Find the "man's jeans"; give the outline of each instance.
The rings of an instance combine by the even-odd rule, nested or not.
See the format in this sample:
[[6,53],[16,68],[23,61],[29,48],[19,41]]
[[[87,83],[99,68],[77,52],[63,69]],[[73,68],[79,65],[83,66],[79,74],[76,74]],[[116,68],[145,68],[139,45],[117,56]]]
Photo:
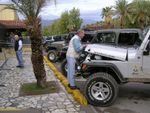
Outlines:
[[16,50],[16,55],[18,62],[18,66],[24,66],[23,62],[22,51],[23,50],[18,50],[17,52]]
[[67,55],[67,65],[68,69],[67,74],[67,78],[70,85],[71,86],[75,86],[74,76],[75,74],[75,65],[76,61],[75,58],[71,57],[68,57]]

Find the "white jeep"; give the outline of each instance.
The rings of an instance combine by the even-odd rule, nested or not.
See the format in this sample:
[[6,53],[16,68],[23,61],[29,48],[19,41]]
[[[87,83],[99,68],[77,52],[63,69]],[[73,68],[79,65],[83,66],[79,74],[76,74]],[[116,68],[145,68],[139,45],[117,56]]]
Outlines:
[[[80,55],[80,57],[77,61],[77,68],[75,78],[76,85],[79,87],[84,85],[84,93],[89,103],[93,105],[100,106],[108,106],[112,104],[116,99],[118,94],[118,85],[130,82],[146,83],[150,83],[150,46],[149,48],[150,42],[150,30],[148,29],[143,33],[139,33],[137,29],[132,29],[132,32],[124,32],[124,34],[122,34],[122,40],[124,40],[132,35],[134,36],[131,37],[135,37],[135,39],[134,44],[128,45],[123,46],[123,44],[119,45],[99,44],[98,43],[94,44],[89,44],[85,49]],[[118,29],[119,32],[122,32],[124,30]],[[137,40],[140,39],[142,40]],[[133,41],[129,42],[130,43]]]

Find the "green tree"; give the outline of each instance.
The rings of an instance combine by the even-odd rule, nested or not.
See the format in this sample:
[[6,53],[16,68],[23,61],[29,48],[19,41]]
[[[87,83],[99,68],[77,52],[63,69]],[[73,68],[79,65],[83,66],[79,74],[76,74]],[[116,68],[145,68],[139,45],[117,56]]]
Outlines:
[[105,23],[108,24],[110,24],[112,20],[112,13],[113,15],[112,7],[106,7],[102,9],[102,18],[106,19],[105,20]]
[[51,26],[50,27],[50,34],[53,35],[61,34],[60,25],[60,21],[59,20],[55,20]]
[[132,23],[137,25],[137,27],[140,27],[142,29],[148,25],[149,23],[150,25],[150,1],[146,0],[134,0],[130,5],[131,15],[132,13],[131,20],[132,18]]
[[41,10],[42,7],[44,6],[45,0],[11,0],[15,7],[11,7],[11,5],[9,8],[13,9],[18,11],[24,15],[26,19],[26,24],[28,29],[27,30],[28,33],[30,37],[31,41],[31,47],[32,51],[31,56],[31,62],[32,60],[34,74],[36,78],[37,82],[37,86],[40,87],[46,87],[46,74],[43,61],[42,43],[41,26],[41,20],[39,16],[39,14]]
[[61,33],[65,33],[69,32],[68,26],[69,24],[69,15],[68,11],[65,11],[65,12],[61,14],[60,23],[60,29]]
[[127,18],[129,14],[128,11],[128,2],[125,0],[120,0],[116,1],[115,9],[117,10],[115,11],[116,15],[118,15],[120,19],[120,24],[121,28],[125,27],[127,23],[126,19],[127,21],[128,19]]
[[77,9],[73,8],[70,12],[69,10],[69,23],[68,27],[69,31],[74,31],[79,29],[82,23],[82,19],[80,17],[80,13],[79,9]]
[[45,36],[49,36],[50,34],[49,30],[50,32],[50,28],[48,27],[44,27],[42,30],[42,34]]
[[68,12],[69,11],[66,11],[61,14],[61,18],[60,19],[53,22],[53,24],[48,27],[49,31],[50,34],[52,35],[61,34],[68,33],[70,31],[74,31],[79,29],[82,23],[82,19],[80,17],[80,13],[79,9],[77,9],[73,8],[73,9]]

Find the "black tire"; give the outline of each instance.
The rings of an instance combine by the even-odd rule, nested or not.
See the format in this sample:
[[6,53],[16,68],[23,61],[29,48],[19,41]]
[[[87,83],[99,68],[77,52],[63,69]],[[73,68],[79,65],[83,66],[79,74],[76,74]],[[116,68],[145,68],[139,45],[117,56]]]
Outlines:
[[47,57],[51,62],[56,62],[57,58],[57,52],[53,50],[52,50],[48,52]]
[[96,73],[90,76],[87,81],[84,88],[84,92],[87,99],[89,103],[95,106],[100,106],[105,107],[110,105],[116,100],[118,93],[118,85],[115,79],[110,75],[106,73],[100,72],[98,73]]
[[67,61],[68,60],[64,59],[61,64],[61,69],[64,76],[67,77]]

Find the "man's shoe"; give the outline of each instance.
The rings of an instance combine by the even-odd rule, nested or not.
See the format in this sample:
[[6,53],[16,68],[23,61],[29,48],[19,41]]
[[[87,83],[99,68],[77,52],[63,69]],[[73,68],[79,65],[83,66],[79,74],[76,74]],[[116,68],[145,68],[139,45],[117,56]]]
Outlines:
[[68,84],[68,87],[73,90],[75,90],[80,89],[78,87],[74,86],[70,86],[70,84]]
[[18,65],[18,66],[15,67],[19,68],[24,68],[24,66],[23,66]]

